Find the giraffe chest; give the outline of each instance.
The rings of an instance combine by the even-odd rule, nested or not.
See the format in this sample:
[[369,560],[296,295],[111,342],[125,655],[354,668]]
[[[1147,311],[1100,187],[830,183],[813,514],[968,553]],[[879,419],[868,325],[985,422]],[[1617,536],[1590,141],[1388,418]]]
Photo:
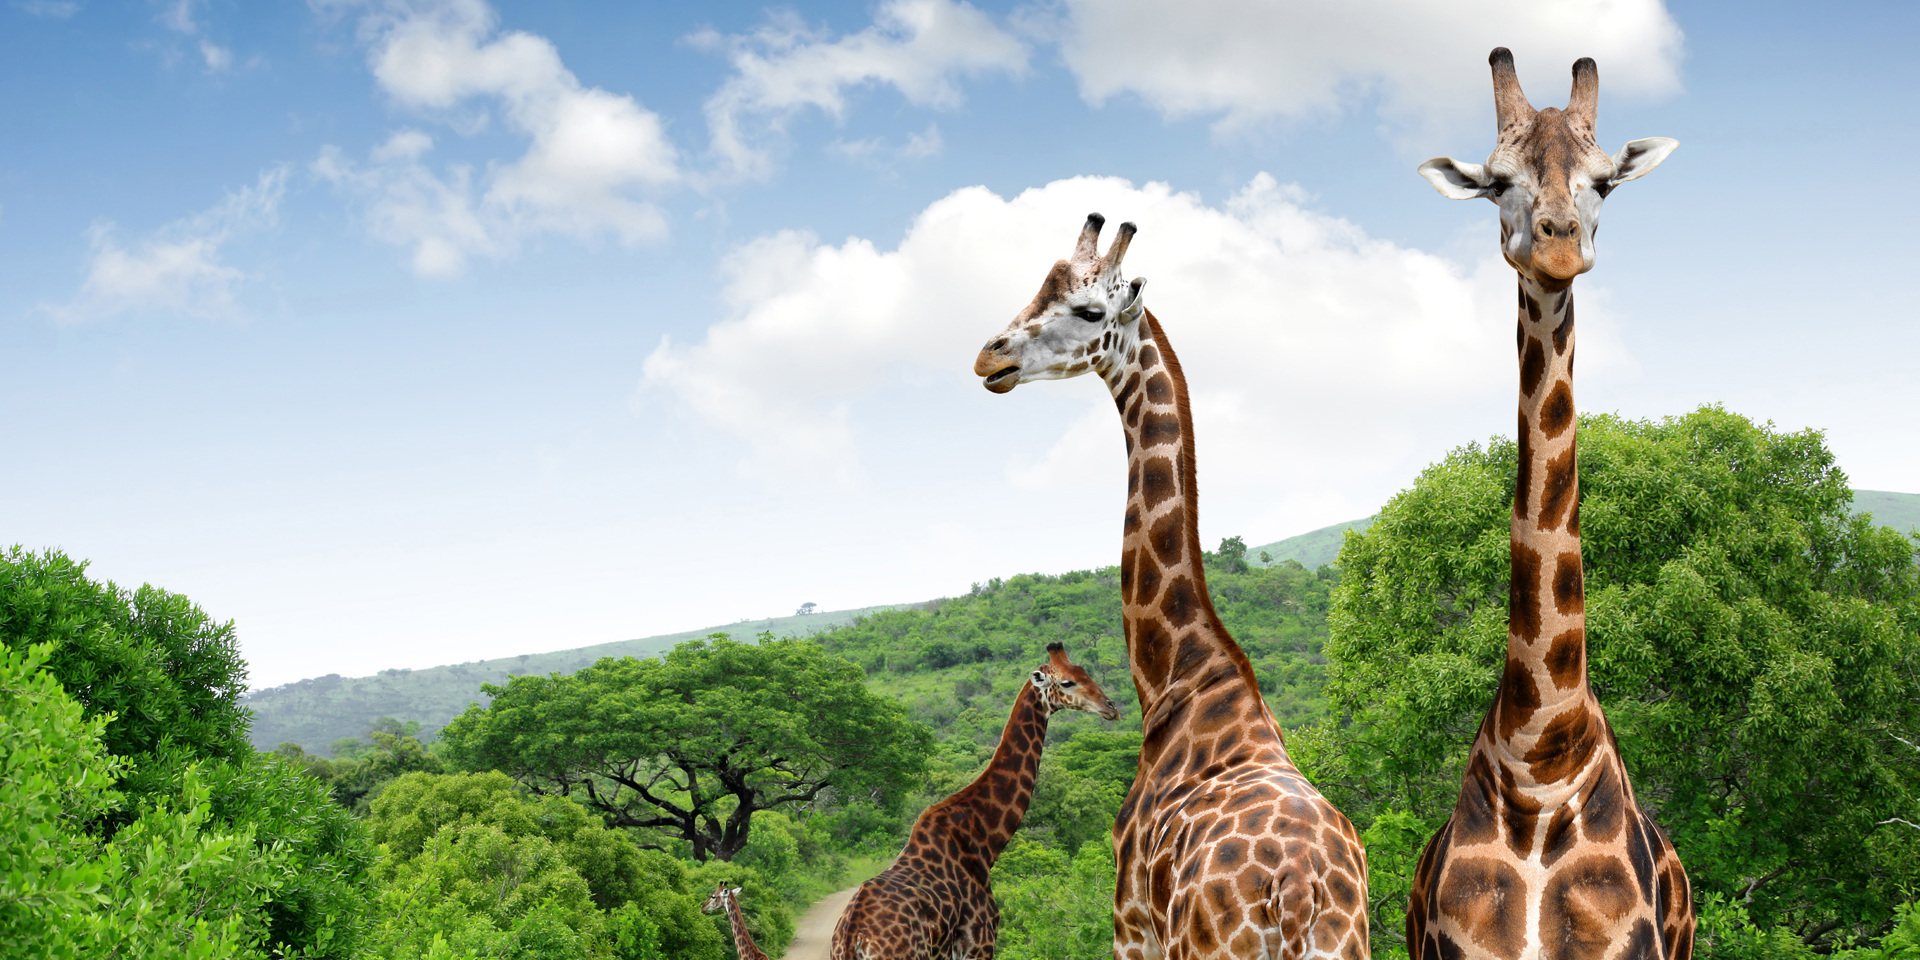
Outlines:
[[1660,957],[1663,903],[1671,898],[1670,884],[1665,890],[1658,865],[1667,841],[1635,806],[1617,757],[1598,755],[1583,774],[1555,792],[1522,791],[1495,771],[1500,763],[1477,749],[1453,816],[1431,842],[1418,870],[1409,915],[1409,933],[1428,958],[1459,956],[1505,960],[1639,960]]

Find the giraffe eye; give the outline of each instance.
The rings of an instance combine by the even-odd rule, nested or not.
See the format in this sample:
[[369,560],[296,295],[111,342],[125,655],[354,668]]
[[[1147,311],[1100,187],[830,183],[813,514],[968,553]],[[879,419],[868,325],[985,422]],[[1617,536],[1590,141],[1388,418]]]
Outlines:
[[1103,320],[1106,312],[1104,307],[1098,304],[1089,304],[1074,308],[1073,312],[1076,317],[1089,322],[1095,322]]
[[1071,680],[1065,680],[1060,683],[1061,688],[1071,688],[1076,686],[1076,682]]

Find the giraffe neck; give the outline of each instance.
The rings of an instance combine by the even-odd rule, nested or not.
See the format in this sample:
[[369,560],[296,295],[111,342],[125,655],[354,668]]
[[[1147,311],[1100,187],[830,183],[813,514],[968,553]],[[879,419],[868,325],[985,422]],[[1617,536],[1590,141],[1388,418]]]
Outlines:
[[953,849],[984,884],[995,862],[1022,823],[1032,795],[1052,709],[1033,684],[1024,682],[990,762],[975,780],[921,815],[908,846],[929,845],[949,840],[958,841]]
[[1218,619],[1207,589],[1198,534],[1195,445],[1187,387],[1179,362],[1157,320],[1149,310],[1137,323],[1122,329],[1137,330],[1138,342],[1125,343],[1107,355],[1115,359],[1097,370],[1108,385],[1122,420],[1128,453],[1128,498],[1124,518],[1121,576],[1124,623],[1132,676],[1141,706],[1146,743],[1140,768],[1147,769],[1153,752],[1167,744],[1170,732],[1185,720],[1185,709],[1197,696],[1225,685],[1240,685],[1249,695],[1235,698],[1237,716],[1228,721],[1270,731],[1276,747],[1280,734],[1259,693],[1250,663]]
[[743,912],[740,907],[736,896],[730,894],[725,897],[725,904],[733,935],[739,960],[766,960],[766,955],[756,947],[748,931]]
[[1574,310],[1571,286],[1549,291],[1523,276],[1520,280],[1517,344],[1519,356],[1518,471],[1511,522],[1511,567],[1507,661],[1489,730],[1496,753],[1512,767],[1520,780],[1543,784],[1561,783],[1581,770],[1599,745],[1598,730],[1585,706],[1591,697],[1587,681],[1583,579],[1579,515],[1575,409],[1573,400]]

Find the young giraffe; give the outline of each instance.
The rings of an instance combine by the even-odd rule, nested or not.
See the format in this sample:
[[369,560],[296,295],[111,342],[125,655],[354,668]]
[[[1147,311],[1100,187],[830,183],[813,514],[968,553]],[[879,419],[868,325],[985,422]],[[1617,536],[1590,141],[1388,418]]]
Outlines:
[[1207,591],[1198,536],[1194,437],[1185,380],[1162,327],[1140,298],[1144,280],[1124,281],[1119,267],[1136,227],[1124,223],[1104,259],[1096,248],[1104,217],[1090,215],[1071,258],[1055,263],[1035,298],[978,356],[974,370],[998,394],[1030,380],[1070,378],[1093,370],[1107,383],[1122,419],[1129,461],[1121,572],[1124,630],[1143,717],[1144,740],[1136,778],[1113,828],[1118,873],[1114,951],[1119,960],[1243,957],[1361,960],[1369,955],[1365,857],[1352,825],[1296,769],[1261,695],[1249,662],[1217,617]]
[[1695,931],[1689,883],[1677,855],[1659,827],[1637,805],[1610,726],[1588,684],[1572,376],[1575,347],[1572,281],[1594,265],[1593,237],[1601,201],[1619,184],[1646,174],[1678,145],[1667,138],[1637,139],[1611,158],[1596,146],[1597,68],[1590,58],[1575,62],[1569,106],[1535,112],[1520,89],[1509,50],[1498,47],[1491,56],[1499,137],[1485,166],[1437,158],[1418,168],[1448,198],[1487,197],[1500,206],[1502,252],[1519,276],[1519,464],[1512,523],[1508,656],[1498,693],[1475,738],[1461,792],[1452,816],[1426,847],[1414,879],[1406,924],[1408,946],[1415,960],[1536,960],[1689,960]]
[[729,919],[739,960],[769,960],[766,954],[757,948],[747,929],[745,919],[738,902],[738,896],[742,888],[729,886],[723,882],[713,892],[702,907],[702,912],[710,914],[725,910]]
[[903,850],[888,869],[861,886],[838,921],[830,950],[831,960],[989,960],[994,954],[999,915],[992,896],[990,870],[1022,822],[1031,797],[1050,716],[1062,708],[1092,712],[1108,720],[1118,719],[1119,709],[1087,672],[1069,660],[1060,642],[1048,643],[1049,662],[1034,670],[1017,697],[998,745],[986,769],[972,783],[921,812]]

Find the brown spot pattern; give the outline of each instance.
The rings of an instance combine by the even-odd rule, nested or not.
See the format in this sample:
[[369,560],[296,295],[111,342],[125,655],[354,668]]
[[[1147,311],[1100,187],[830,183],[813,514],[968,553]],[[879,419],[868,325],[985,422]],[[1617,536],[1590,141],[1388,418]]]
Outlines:
[[1551,531],[1560,526],[1577,495],[1577,478],[1575,464],[1576,450],[1570,445],[1566,450],[1546,463],[1546,474],[1544,479],[1538,525],[1542,530]]
[[1571,616],[1584,614],[1584,588],[1583,569],[1581,553],[1576,550],[1562,553],[1556,557],[1553,581],[1553,593],[1556,610],[1562,615]]
[[1520,382],[1522,395],[1531,398],[1537,389],[1546,365],[1544,350],[1538,338],[1526,337],[1526,344],[1520,367]]
[[1556,381],[1540,408],[1540,426],[1543,434],[1549,439],[1555,439],[1565,432],[1573,423],[1574,415],[1574,406],[1571,388],[1567,380],[1561,379]]
[[1538,596],[1541,558],[1533,549],[1516,540],[1511,542],[1509,614],[1510,633],[1530,643],[1538,638],[1541,626],[1541,613]]

